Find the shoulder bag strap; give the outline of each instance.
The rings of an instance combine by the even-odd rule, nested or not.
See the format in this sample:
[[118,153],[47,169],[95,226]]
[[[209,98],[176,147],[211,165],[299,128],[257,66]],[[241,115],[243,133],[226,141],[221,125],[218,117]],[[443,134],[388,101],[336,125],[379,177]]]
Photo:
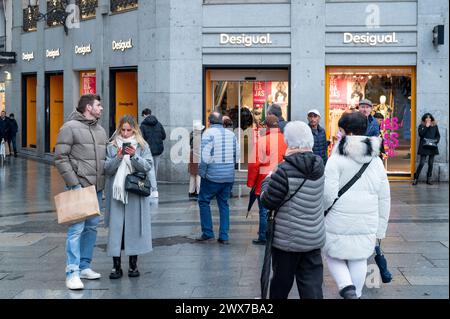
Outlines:
[[298,188],[297,188],[293,194],[289,196],[289,198],[283,201],[278,208],[274,211],[273,216],[274,219],[276,215],[280,209],[283,205],[294,197],[302,187],[307,180],[306,178],[305,178]]
[[334,200],[332,204],[325,212],[325,217],[331,209],[339,198],[349,189],[353,186],[353,185],[362,175],[371,162],[370,160],[369,162],[364,164],[352,179],[340,189],[338,193],[338,197]]

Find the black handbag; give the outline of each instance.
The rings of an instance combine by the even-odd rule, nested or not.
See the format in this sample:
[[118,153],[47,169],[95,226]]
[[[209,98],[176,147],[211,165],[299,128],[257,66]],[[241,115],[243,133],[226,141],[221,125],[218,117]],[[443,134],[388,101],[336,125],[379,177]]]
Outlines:
[[136,194],[140,196],[146,197],[150,196],[151,192],[151,187],[150,182],[147,178],[147,177],[146,173],[140,172],[134,172],[134,173],[127,175],[125,181],[125,190],[132,193]]
[[424,138],[424,141],[422,146],[425,148],[430,149],[436,149],[437,147],[437,139],[434,139]]

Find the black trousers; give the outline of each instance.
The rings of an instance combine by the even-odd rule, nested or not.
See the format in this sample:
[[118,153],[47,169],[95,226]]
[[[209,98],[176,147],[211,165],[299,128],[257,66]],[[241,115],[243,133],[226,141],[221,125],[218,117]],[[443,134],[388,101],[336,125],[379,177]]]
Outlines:
[[320,249],[313,250],[308,252],[288,252],[272,247],[272,263],[273,275],[270,286],[270,299],[287,299],[293,284],[294,276],[296,279],[299,295],[301,299],[323,299],[322,285],[323,281],[323,267]]
[[[427,155],[420,155],[420,162],[418,167],[417,168],[415,176],[415,179],[418,179],[420,175],[422,169],[426,161],[426,159]],[[428,155],[428,166],[427,177],[431,177],[432,175],[434,160],[435,155]]]

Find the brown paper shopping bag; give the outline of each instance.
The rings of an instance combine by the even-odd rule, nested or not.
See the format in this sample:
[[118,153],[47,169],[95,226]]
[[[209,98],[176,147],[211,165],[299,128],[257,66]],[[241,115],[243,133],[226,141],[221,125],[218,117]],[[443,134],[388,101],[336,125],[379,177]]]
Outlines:
[[90,217],[100,215],[100,211],[95,186],[93,185],[88,187],[74,190],[70,190],[59,194],[54,197],[58,220],[58,224],[72,224],[86,219]]

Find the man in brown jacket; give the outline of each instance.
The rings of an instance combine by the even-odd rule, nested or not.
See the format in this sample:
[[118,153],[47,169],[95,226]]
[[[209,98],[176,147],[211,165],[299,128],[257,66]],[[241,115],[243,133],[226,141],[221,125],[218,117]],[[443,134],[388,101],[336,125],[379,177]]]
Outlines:
[[[103,127],[98,124],[103,108],[98,95],[88,94],[82,96],[75,111],[70,115],[69,120],[60,128],[55,149],[55,164],[66,185],[67,189],[75,189],[95,185],[100,205],[105,182],[104,169],[106,154],[107,135]],[[67,261],[66,272],[66,286],[70,289],[84,289],[81,279],[97,279],[102,276],[90,268],[97,232],[96,228],[100,218],[96,216],[69,226],[67,235],[66,246]]]

